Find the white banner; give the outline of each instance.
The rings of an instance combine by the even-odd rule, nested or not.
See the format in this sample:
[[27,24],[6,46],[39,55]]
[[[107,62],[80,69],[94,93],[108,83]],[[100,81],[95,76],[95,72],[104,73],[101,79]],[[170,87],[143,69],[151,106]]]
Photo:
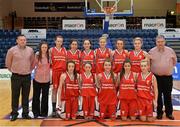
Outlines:
[[12,73],[7,69],[0,69],[0,80],[10,80]]
[[168,40],[180,40],[180,28],[167,28],[165,29],[158,29],[158,35],[162,35]]
[[164,19],[142,19],[142,29],[161,29],[166,28],[166,20]]
[[[109,30],[115,30],[126,29],[126,19],[112,19],[114,20],[110,20],[109,23]],[[103,28],[104,26],[104,19],[103,21]]]
[[62,29],[65,30],[85,30],[86,26],[86,24],[85,20],[81,20],[77,19],[78,20],[63,20],[62,23]]
[[21,29],[21,34],[25,35],[27,39],[46,39],[46,29]]

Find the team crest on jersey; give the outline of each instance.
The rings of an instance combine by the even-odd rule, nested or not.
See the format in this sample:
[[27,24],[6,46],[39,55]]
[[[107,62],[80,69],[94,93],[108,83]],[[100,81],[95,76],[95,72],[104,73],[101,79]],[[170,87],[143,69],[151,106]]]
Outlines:
[[125,53],[124,55],[123,53],[123,57],[126,57]]
[[142,55],[139,55],[140,60],[142,57]]
[[135,81],[133,80],[135,79],[131,78],[131,82]]
[[149,84],[151,82],[148,80],[147,79],[146,84]]
[[89,56],[92,58],[93,58],[93,55]]
[[93,79],[91,77],[91,82],[93,82]]

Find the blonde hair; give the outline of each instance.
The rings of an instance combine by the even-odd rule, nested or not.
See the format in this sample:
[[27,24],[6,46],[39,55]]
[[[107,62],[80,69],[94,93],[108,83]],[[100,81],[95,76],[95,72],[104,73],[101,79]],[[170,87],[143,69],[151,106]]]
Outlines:
[[148,67],[150,65],[149,61],[145,59],[143,59],[143,61],[142,59],[140,63],[147,63]]
[[143,39],[140,37],[135,37],[133,40],[133,44],[135,41],[140,41],[143,45]]
[[99,41],[103,39],[106,41],[107,41],[107,37],[102,36],[102,37],[99,38]]

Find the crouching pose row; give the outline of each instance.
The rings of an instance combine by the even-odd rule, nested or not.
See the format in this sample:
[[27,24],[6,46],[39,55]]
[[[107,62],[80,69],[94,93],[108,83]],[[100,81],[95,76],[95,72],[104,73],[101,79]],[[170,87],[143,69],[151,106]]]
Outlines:
[[[157,85],[155,76],[149,71],[149,66],[147,60],[142,60],[140,65],[142,72],[140,73],[136,73],[131,71],[131,63],[129,59],[126,59],[123,64],[123,67],[121,72],[117,74],[113,73],[112,68],[112,63],[108,58],[104,63],[103,68],[104,66],[104,72],[100,73],[96,75],[96,74],[91,73],[92,65],[88,62],[84,64],[84,72],[80,74],[76,73],[75,64],[73,61],[67,61],[67,71],[61,75],[60,79],[60,83],[58,91],[59,95],[59,102],[65,101],[65,112],[66,114],[65,119],[67,120],[72,119],[76,119],[78,108],[78,99],[81,95],[83,99],[83,108],[84,118],[86,119],[90,118],[91,119],[95,116],[94,112],[95,108],[95,99],[96,95],[100,107],[98,120],[104,120],[105,117],[111,118],[112,120],[116,120],[116,115],[120,115],[123,120],[127,120],[128,116],[131,120],[135,120],[140,115],[140,120],[145,121],[153,121],[153,109],[155,109],[157,104]],[[120,100],[120,114],[116,114],[117,105]]]

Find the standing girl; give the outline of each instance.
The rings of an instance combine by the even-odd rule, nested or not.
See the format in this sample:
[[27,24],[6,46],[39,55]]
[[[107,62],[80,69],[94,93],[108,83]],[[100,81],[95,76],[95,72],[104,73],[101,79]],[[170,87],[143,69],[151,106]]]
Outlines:
[[118,39],[116,42],[116,48],[113,52],[113,72],[115,73],[119,73],[121,71],[123,63],[128,56],[128,51],[124,49],[124,44],[125,46],[124,42],[125,43],[123,39]]
[[99,40],[99,46],[101,47],[95,50],[96,65],[96,73],[98,74],[104,72],[104,67],[103,66],[104,62],[107,58],[111,59],[112,55],[111,57],[111,50],[107,48],[106,49],[107,39],[106,37],[100,37]]
[[137,100],[136,83],[136,79],[137,75],[133,72],[131,70],[131,63],[129,59],[126,59],[123,64],[123,68],[120,73],[118,77],[119,93],[118,97],[120,100],[120,111],[122,120],[127,120],[128,115],[131,119],[131,120],[135,120],[136,119],[137,111],[138,113],[137,106]]
[[154,103],[154,108],[158,107],[157,106],[157,99],[158,95],[157,82],[155,77],[152,72],[147,71],[149,70],[148,61],[144,60],[142,60],[140,64],[142,72],[140,73],[139,74],[137,80],[137,88],[138,102],[138,106],[139,110],[140,120],[145,121],[153,121],[153,105]]
[[81,53],[79,49],[78,51],[78,41],[74,39],[72,39],[70,43],[70,50],[67,51],[67,60],[70,61],[74,61],[76,66],[76,72],[79,73],[80,71],[80,55]]
[[52,106],[53,110],[52,117],[59,117],[58,113],[56,111],[56,106],[57,94],[57,90],[59,86],[59,82],[61,74],[65,72],[66,68],[66,60],[67,52],[65,48],[63,46],[63,37],[59,35],[58,34],[55,38],[55,47],[52,47],[50,50],[50,54],[52,65],[52,80],[53,84],[52,101]]
[[[36,67],[35,69],[35,73],[33,83],[33,96],[32,107],[32,111],[34,115],[34,118],[37,118],[38,116],[47,117],[48,113],[48,97],[49,93],[50,79],[50,68],[49,55],[48,46],[47,42],[41,42],[39,47],[39,51],[37,54],[36,52],[34,66]],[[40,94],[42,94],[42,97],[40,101],[40,98]]]
[[91,45],[91,41],[89,39],[85,39],[83,43],[84,50],[81,52],[81,72],[83,73],[85,71],[83,67],[85,66],[83,65],[87,62],[90,62],[92,66],[91,72],[94,73],[95,73],[95,63],[94,65],[95,58],[94,51],[90,49]]
[[76,71],[75,66],[75,62],[73,61],[68,61],[67,64],[67,71],[61,75],[60,80],[59,88],[58,90],[59,96],[58,94],[59,98],[59,101],[63,100],[61,99],[65,100],[65,104],[66,118],[64,119],[69,120],[71,117],[73,120],[76,119],[76,114],[78,110],[78,105],[79,89],[78,80],[79,76]]
[[141,60],[145,59],[148,60],[149,60],[149,56],[147,52],[142,50],[141,47],[142,49],[143,42],[142,38],[138,37],[137,37],[133,40],[134,46],[134,50],[129,52],[129,59],[131,60],[132,64],[131,71],[138,73],[141,72],[140,65]]
[[83,110],[85,119],[89,118],[92,119],[94,115],[95,103],[95,96],[97,95],[96,91],[95,82],[95,78],[93,74],[91,72],[92,67],[91,63],[84,63],[84,70],[86,71],[81,74],[80,75],[81,92],[81,96],[83,97]]
[[[117,99],[115,83],[116,83],[116,76],[112,71],[112,65],[110,59],[106,59],[104,63],[104,72],[98,74],[97,79],[97,85],[99,89],[98,97],[98,101],[100,105],[100,119],[103,120],[105,116],[109,116],[113,121],[116,117],[116,109]],[[108,111],[108,115],[107,113]]]

